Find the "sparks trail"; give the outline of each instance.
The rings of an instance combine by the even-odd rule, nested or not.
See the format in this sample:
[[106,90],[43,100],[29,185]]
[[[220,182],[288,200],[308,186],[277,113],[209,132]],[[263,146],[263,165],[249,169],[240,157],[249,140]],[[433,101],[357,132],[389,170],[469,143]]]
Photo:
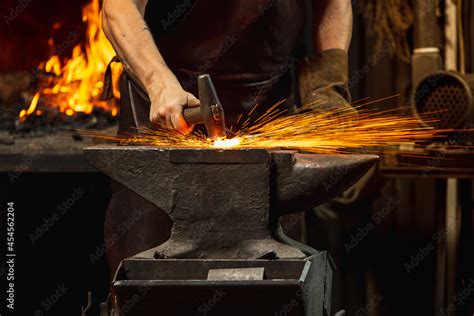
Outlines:
[[[371,151],[379,153],[381,147],[393,145],[409,145],[418,147],[424,142],[444,139],[446,134],[454,131],[435,129],[422,124],[418,118],[411,116],[404,116],[392,114],[400,109],[380,111],[361,109],[367,103],[357,105],[359,112],[356,120],[353,114],[336,110],[329,112],[321,112],[316,109],[311,109],[315,104],[306,106],[296,114],[284,116],[282,110],[277,107],[284,101],[280,101],[254,120],[250,120],[249,115],[233,138],[214,141],[209,140],[202,132],[194,132],[187,135],[161,127],[156,130],[142,129],[138,135],[112,136],[99,136],[91,131],[88,135],[134,145],[147,145],[163,147],[212,148],[286,148],[302,150],[315,153],[338,154],[348,153],[352,150],[364,148],[364,152]],[[242,120],[241,114],[238,120]],[[363,98],[360,102],[367,100]]]

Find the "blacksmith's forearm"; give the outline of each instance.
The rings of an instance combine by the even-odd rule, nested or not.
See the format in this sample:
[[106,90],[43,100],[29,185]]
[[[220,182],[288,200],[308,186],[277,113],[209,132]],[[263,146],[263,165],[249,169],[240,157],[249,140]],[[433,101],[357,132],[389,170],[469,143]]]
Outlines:
[[313,0],[314,16],[314,23],[313,27],[314,31],[314,46],[315,52],[318,52],[330,49],[339,48],[347,51],[349,47],[352,35],[352,27],[353,17],[351,0]]
[[125,69],[137,79],[150,94],[152,89],[163,89],[170,84],[179,84],[173,74],[169,69],[155,44],[152,36],[143,18],[147,0],[105,0],[103,8],[103,30],[124,65]]

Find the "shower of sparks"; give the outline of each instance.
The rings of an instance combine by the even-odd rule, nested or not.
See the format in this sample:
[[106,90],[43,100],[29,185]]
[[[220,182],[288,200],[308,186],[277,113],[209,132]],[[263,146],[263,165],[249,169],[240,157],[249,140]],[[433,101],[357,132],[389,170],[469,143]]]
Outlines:
[[305,107],[305,111],[290,115],[283,115],[282,110],[277,110],[278,103],[261,116],[251,122],[250,115],[230,138],[213,140],[208,139],[200,132],[194,132],[187,135],[164,128],[156,130],[141,130],[139,135],[115,137],[104,137],[113,140],[118,140],[126,144],[160,146],[158,147],[195,148],[283,148],[303,150],[308,152],[332,154],[343,153],[356,149],[365,148],[379,148],[392,145],[416,145],[427,141],[440,140],[444,135],[453,130],[440,130],[424,125],[417,117],[397,115],[394,110],[387,111],[365,110],[359,108],[357,118],[351,113],[336,110],[329,112],[323,112],[311,108],[317,108],[312,104]]

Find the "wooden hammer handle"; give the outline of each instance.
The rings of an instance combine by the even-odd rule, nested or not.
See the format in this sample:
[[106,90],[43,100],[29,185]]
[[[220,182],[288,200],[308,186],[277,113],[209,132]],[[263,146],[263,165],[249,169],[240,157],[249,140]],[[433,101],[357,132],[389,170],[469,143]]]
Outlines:
[[184,109],[183,114],[183,116],[187,123],[190,125],[200,124],[204,122],[203,119],[200,107],[190,107],[192,108],[188,108]]

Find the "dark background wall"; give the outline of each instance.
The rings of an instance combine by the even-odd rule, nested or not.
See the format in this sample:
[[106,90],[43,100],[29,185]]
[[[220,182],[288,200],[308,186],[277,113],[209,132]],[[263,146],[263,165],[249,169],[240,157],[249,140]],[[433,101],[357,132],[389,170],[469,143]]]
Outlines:
[[2,291],[1,311],[9,315],[80,315],[82,307],[86,306],[89,291],[96,301],[105,301],[108,289],[109,275],[105,257],[99,249],[103,249],[104,243],[103,230],[105,211],[110,196],[108,178],[98,173],[24,173],[12,179],[11,174],[0,173],[0,209],[1,253],[5,252],[6,212],[8,202],[14,202],[15,230],[15,313],[5,309],[4,293],[6,289],[6,271],[3,259],[0,265],[0,284]]
[[61,43],[72,31],[84,32],[84,26],[82,22],[82,17],[81,6],[89,1],[85,0],[70,0],[66,1],[56,0],[2,0],[0,3],[0,72],[27,70],[38,65],[42,61],[47,60],[49,53],[48,40],[53,34],[53,25],[58,22],[61,26],[60,29],[54,33],[57,43]]

